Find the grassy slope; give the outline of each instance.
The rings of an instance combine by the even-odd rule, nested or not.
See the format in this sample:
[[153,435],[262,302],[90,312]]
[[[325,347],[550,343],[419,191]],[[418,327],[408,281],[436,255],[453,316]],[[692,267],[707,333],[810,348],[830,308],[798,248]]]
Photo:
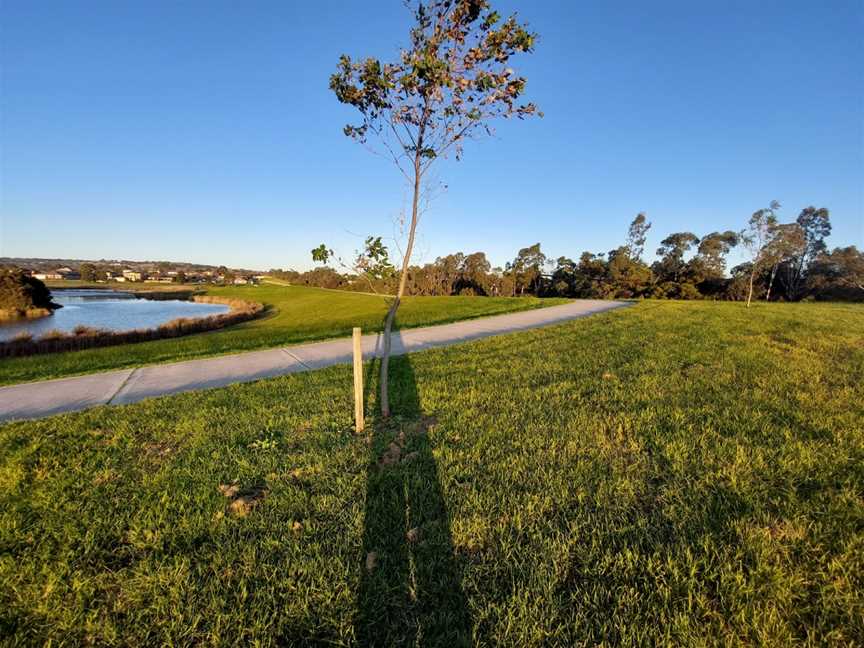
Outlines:
[[[380,641],[452,646],[472,635],[479,645],[673,644],[678,645],[850,645],[864,635],[864,315],[861,306],[731,304],[654,302],[545,329],[395,359],[396,422],[375,430],[372,443],[351,433],[350,368],[346,367],[0,428],[0,630],[24,641],[60,640],[128,643],[280,643]],[[270,489],[263,502],[244,519],[228,515],[218,485],[236,479],[242,487]],[[381,468],[374,464],[400,430],[412,460]],[[378,553],[378,566],[370,575],[363,566],[369,551]],[[405,542],[406,529],[419,528],[419,542]],[[421,414],[438,420],[424,435]]]
[[80,280],[46,280],[44,283],[51,289],[89,289],[112,290],[131,292],[149,291],[156,290],[161,292],[178,291],[200,290],[202,286],[193,284],[183,284],[152,282],[113,282],[107,283],[92,282]]
[[[274,309],[270,316],[223,330],[173,339],[79,351],[0,360],[0,384],[6,384],[108,370],[151,363],[168,362],[191,358],[263,348],[350,335],[353,326],[360,326],[366,331],[380,330],[387,306],[383,297],[372,295],[304,287],[264,285],[255,287],[208,288],[207,294],[260,301]],[[462,297],[423,297],[405,299],[399,311],[397,324],[403,328],[443,323],[470,318],[553,305],[568,300]]]

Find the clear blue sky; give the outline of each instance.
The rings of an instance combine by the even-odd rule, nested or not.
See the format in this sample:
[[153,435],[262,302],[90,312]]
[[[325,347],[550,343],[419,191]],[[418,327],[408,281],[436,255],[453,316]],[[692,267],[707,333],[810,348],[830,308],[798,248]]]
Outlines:
[[[344,137],[340,129],[352,114],[328,92],[328,79],[341,53],[392,57],[405,39],[409,17],[400,0],[289,2],[116,2],[5,0],[0,7],[2,54],[2,176],[0,256],[186,260],[257,268],[310,266],[309,249],[323,241],[349,254],[367,233],[390,235],[406,194],[395,168]],[[864,9],[861,1],[642,2],[588,3],[533,0],[506,0],[503,11],[517,10],[541,36],[536,53],[515,63],[529,78],[528,93],[546,113],[545,119],[502,124],[496,138],[468,147],[464,161],[442,163],[437,174],[449,187],[421,225],[420,261],[453,251],[485,250],[496,265],[510,259],[518,248],[540,241],[549,256],[577,256],[584,250],[605,251],[620,243],[634,214],[645,210],[653,223],[650,250],[670,231],[740,229],[754,210],[777,198],[790,221],[807,204],[830,207],[834,228],[831,245],[864,244]]]

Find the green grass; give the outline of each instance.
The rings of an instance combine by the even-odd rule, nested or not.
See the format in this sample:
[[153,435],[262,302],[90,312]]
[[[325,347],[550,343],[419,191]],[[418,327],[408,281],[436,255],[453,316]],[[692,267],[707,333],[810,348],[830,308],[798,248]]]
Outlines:
[[89,289],[112,290],[131,292],[150,291],[154,290],[162,292],[200,290],[202,286],[194,284],[184,284],[153,282],[101,282],[78,280],[47,280],[43,282],[51,289]]
[[[369,294],[265,284],[260,286],[209,287],[206,294],[258,301],[271,308],[269,316],[222,330],[178,338],[78,351],[0,360],[0,385],[94,372],[279,346],[350,335],[354,326],[360,326],[367,332],[380,330],[388,307],[384,297]],[[399,308],[397,323],[402,329],[566,303],[564,299],[460,297],[408,297]]]
[[[570,323],[394,359],[394,408],[401,416],[360,436],[351,433],[351,369],[346,367],[0,427],[0,633],[19,643],[326,645],[362,644],[443,646],[710,645],[860,645],[864,632],[864,311],[860,305],[786,305],[648,302]],[[234,482],[252,497],[267,493],[246,517],[232,516],[218,486]],[[407,461],[378,465],[394,439]],[[378,555],[373,572],[364,567],[370,551]]]

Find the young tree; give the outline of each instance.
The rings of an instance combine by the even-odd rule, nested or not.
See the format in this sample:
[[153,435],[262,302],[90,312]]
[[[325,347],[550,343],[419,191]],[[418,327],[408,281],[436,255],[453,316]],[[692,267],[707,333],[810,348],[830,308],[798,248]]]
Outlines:
[[[385,282],[393,276],[394,268],[389,259],[389,251],[382,241],[382,237],[368,236],[365,240],[363,249],[356,252],[354,261],[350,264],[343,261],[340,257],[336,257],[333,250],[328,248],[323,243],[311,251],[312,259],[314,263],[321,263],[324,267],[315,270],[336,272],[326,266],[331,259],[336,260],[340,266],[364,279],[371,291],[377,293],[376,283]],[[332,277],[328,277],[328,281],[332,282]]]
[[777,225],[777,218],[776,213],[781,205],[775,200],[770,203],[769,207],[761,209],[753,213],[748,223],[748,227],[740,233],[740,240],[750,253],[749,276],[747,299],[747,306],[749,309],[752,299],[754,282],[756,276],[763,268],[768,258],[768,247],[775,233]]
[[451,152],[459,159],[465,139],[491,132],[491,122],[500,117],[526,117],[540,113],[533,103],[519,104],[518,100],[525,90],[526,79],[515,74],[508,64],[515,54],[532,52],[536,36],[512,16],[504,21],[487,0],[409,0],[415,22],[410,32],[410,45],[401,51],[398,61],[386,64],[372,57],[356,62],[346,55],[341,56],[337,72],[331,76],[330,85],[338,100],[357,109],[361,118],[358,124],[345,126],[345,134],[366,145],[374,137],[413,189],[411,215],[397,291],[386,316],[381,364],[380,403],[382,416],[389,416],[388,373],[392,325],[404,292],[416,234],[424,176],[435,161]]

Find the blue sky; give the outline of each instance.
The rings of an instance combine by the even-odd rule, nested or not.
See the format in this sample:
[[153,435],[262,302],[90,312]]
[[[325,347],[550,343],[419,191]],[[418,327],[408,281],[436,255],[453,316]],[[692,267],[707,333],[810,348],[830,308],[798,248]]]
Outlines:
[[[340,129],[353,115],[336,101],[326,85],[341,52],[392,58],[405,40],[409,17],[400,0],[291,2],[114,2],[6,0],[0,7],[2,66],[0,113],[0,256],[189,260],[257,268],[311,266],[309,250],[323,240],[348,255],[367,233],[389,236],[408,194],[393,166],[345,138]],[[498,4],[504,12],[515,10],[541,35],[536,52],[513,65],[528,77],[528,94],[546,113],[545,119],[501,124],[495,138],[469,145],[463,162],[443,161],[436,174],[448,187],[421,224],[418,262],[454,251],[486,251],[495,265],[512,258],[518,248],[540,241],[548,255],[577,257],[584,250],[605,251],[621,243],[631,218],[643,210],[654,224],[648,249],[670,232],[741,229],[750,213],[777,198],[784,206],[782,216],[791,221],[804,205],[828,206],[835,229],[830,244],[864,246],[864,13],[861,2],[632,2],[598,3],[510,0]]]

